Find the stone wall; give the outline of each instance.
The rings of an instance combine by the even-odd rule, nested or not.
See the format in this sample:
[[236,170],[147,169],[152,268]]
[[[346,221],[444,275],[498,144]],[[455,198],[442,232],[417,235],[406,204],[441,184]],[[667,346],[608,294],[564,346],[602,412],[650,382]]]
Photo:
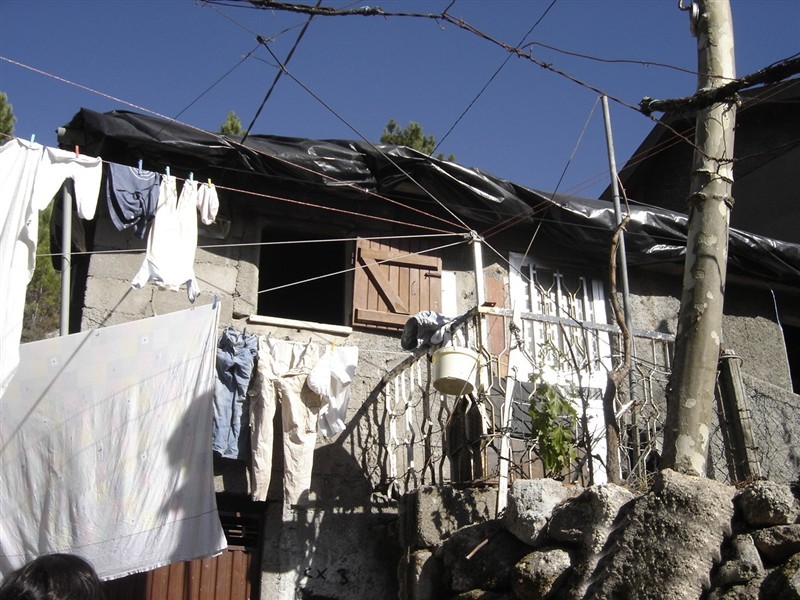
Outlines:
[[510,491],[507,510],[499,518],[493,511],[496,489],[425,488],[406,497],[401,507],[403,553],[400,570],[402,600],[533,600],[537,599],[598,600],[617,598],[750,599],[800,598],[800,504],[789,486],[761,480],[738,489],[716,482],[664,470],[647,492],[637,495],[622,487],[609,484],[584,488],[570,487],[549,479],[515,481]]

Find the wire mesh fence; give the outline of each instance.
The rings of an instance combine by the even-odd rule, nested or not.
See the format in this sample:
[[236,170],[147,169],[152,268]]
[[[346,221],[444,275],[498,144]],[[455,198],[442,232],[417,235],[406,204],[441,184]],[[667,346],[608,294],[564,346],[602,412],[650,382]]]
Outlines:
[[[559,356],[565,366],[547,389],[569,402],[575,409],[574,419],[566,415],[553,419],[552,425],[568,431],[573,452],[555,473],[546,456],[545,439],[531,415],[531,407],[544,402],[536,383],[538,374],[547,371],[536,359],[536,347],[530,347],[531,371],[522,373],[508,357],[483,356],[481,368],[490,371],[469,395],[453,396],[439,393],[433,386],[429,355],[424,354],[388,383],[383,392],[387,431],[386,472],[391,490],[400,494],[422,485],[450,482],[495,483],[500,475],[502,461],[507,460],[510,479],[552,476],[583,486],[607,481],[606,439],[602,405],[606,389],[598,384],[598,377],[588,377],[585,371],[620,363],[620,335],[606,326],[592,327],[579,323],[561,323],[554,329],[552,320],[529,324],[522,331],[534,331],[536,326],[548,328],[553,335],[574,345],[571,351],[556,352],[551,345],[546,352],[552,372]],[[615,392],[612,403],[619,432],[620,478],[633,488],[646,488],[660,467],[666,409],[666,392],[671,370],[673,339],[668,335],[652,332],[635,332],[630,376]],[[800,397],[788,391],[745,376],[748,409],[741,412],[752,432],[751,459],[759,463],[763,477],[785,482],[797,477],[800,467]],[[736,461],[742,461],[742,450],[732,433],[732,417],[717,403],[710,429],[708,476],[729,483],[737,483]],[[598,348],[607,348],[611,354],[586,367]],[[469,324],[472,340],[478,339],[477,320]],[[504,436],[510,449],[507,459],[500,452]],[[508,346],[514,345],[513,331],[508,330]]]

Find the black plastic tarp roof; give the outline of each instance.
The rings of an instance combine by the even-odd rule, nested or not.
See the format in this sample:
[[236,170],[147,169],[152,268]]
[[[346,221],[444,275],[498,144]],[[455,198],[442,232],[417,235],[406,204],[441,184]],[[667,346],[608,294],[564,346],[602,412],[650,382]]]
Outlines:
[[[81,152],[122,164],[136,165],[141,158],[146,169],[161,171],[169,164],[175,174],[193,172],[197,179],[213,178],[216,183],[240,190],[277,190],[288,193],[374,202],[363,190],[409,203],[432,204],[435,197],[480,235],[513,219],[515,230],[541,225],[536,245],[546,244],[551,254],[562,250],[573,256],[579,253],[587,264],[606,265],[610,240],[617,222],[611,202],[535,191],[472,168],[436,159],[402,146],[342,140],[315,140],[250,134],[243,145],[237,138],[209,132],[165,119],[124,111],[101,113],[82,108],[60,132],[59,141],[63,148],[81,147]],[[685,247],[688,216],[665,210],[631,207],[632,218],[626,229],[626,249],[630,265],[681,262]],[[729,271],[763,280],[793,285],[800,284],[800,245],[777,241],[731,229],[729,247]]]

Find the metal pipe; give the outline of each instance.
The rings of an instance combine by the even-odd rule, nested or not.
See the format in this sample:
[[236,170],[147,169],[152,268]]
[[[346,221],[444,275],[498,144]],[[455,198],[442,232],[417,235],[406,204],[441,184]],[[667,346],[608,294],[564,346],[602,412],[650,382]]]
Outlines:
[[[623,216],[621,212],[618,179],[608,101],[607,96],[601,96],[602,101],[609,165],[611,185],[615,215],[617,226],[622,222]],[[635,354],[635,341],[633,334],[627,266],[627,262],[624,230],[620,235],[620,241],[618,251],[619,270],[622,287],[622,301],[625,320],[631,340],[631,360]],[[639,447],[637,418],[636,411],[631,410],[632,422],[635,437],[634,450],[634,460],[638,460]],[[636,390],[636,383],[633,367],[628,372],[629,391],[631,404],[635,406]]]
[[72,180],[68,179],[61,187],[61,197],[63,205],[62,212],[62,231],[61,242],[62,248],[61,271],[61,299],[60,322],[60,336],[69,335],[70,294],[71,282],[71,237],[73,190]]

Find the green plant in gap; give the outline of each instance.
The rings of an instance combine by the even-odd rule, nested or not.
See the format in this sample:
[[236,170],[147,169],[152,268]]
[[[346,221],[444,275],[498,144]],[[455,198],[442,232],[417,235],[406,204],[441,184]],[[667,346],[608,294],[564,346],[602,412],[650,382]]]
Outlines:
[[532,436],[544,466],[545,476],[556,478],[577,458],[574,434],[577,422],[577,412],[568,398],[564,397],[555,386],[539,379],[538,375],[531,375],[531,381],[536,387],[530,399],[529,413],[532,421]]

